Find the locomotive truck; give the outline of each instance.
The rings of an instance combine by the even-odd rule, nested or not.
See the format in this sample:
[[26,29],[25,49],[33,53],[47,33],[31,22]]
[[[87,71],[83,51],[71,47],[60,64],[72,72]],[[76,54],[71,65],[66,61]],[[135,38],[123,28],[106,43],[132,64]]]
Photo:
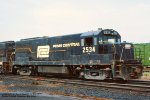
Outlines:
[[80,33],[61,36],[49,37],[41,37],[24,39],[14,42],[13,41],[9,42],[4,42],[0,44],[0,48],[1,72],[5,73],[9,73],[24,75],[38,75],[45,74],[43,75],[50,74],[61,75],[61,74],[70,76],[74,76],[80,78],[100,80],[111,79],[120,79],[127,80],[133,78],[138,78],[142,75],[142,71],[143,67],[140,59],[134,59],[134,49],[133,44],[125,42],[121,42],[121,37],[118,32],[112,29],[99,29],[95,31],[91,31]]

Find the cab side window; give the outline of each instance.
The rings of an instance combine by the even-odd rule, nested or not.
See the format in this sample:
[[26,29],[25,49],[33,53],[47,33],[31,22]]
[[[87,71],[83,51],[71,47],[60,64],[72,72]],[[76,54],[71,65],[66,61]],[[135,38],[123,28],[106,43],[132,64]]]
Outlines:
[[93,38],[91,37],[87,37],[89,38],[85,38],[85,46],[93,46]]

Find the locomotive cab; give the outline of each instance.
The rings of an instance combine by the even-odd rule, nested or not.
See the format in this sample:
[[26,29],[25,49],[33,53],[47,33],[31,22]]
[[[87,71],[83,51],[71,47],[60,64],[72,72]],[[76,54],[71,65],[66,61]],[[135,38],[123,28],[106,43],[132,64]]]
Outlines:
[[142,68],[140,60],[135,60],[134,57],[133,45],[131,43],[121,42],[121,37],[118,32],[115,31],[111,29],[106,29],[104,30],[100,30],[91,32],[84,34],[81,35],[81,46],[83,46],[83,55],[87,57],[89,62],[88,65],[85,65],[84,73],[84,77],[87,79],[96,79],[101,80],[109,78],[110,79],[122,79],[126,80],[135,77],[133,78],[137,78],[141,75],[142,69]]

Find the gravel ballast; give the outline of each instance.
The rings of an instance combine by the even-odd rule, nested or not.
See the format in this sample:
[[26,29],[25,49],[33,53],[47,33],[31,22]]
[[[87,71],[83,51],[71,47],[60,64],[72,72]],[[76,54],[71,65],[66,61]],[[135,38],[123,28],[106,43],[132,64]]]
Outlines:
[[[14,79],[10,79],[6,78],[8,79],[3,79],[3,82],[0,83],[2,85],[7,86],[8,91],[21,92],[38,92],[50,94],[57,95],[71,96],[73,97],[90,98],[96,100],[150,100],[150,96],[149,93],[143,94],[145,93],[138,93],[130,91],[126,91],[120,90],[110,89],[95,87],[80,86],[74,85],[70,85],[61,83],[57,83],[51,82],[53,83],[47,82],[36,81],[30,80]],[[103,99],[98,99],[98,98],[102,98]]]

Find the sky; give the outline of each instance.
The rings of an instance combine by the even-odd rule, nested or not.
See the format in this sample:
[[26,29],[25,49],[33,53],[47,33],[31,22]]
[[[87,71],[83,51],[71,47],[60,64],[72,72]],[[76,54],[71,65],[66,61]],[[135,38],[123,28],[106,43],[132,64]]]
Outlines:
[[67,34],[71,34],[84,32],[93,30],[97,30],[98,28],[107,29],[113,29],[119,32],[122,37],[122,41],[133,42],[133,43],[150,42],[150,0],[0,0],[0,42],[5,41],[13,40],[17,41],[21,39],[36,37],[49,36],[57,36]]

